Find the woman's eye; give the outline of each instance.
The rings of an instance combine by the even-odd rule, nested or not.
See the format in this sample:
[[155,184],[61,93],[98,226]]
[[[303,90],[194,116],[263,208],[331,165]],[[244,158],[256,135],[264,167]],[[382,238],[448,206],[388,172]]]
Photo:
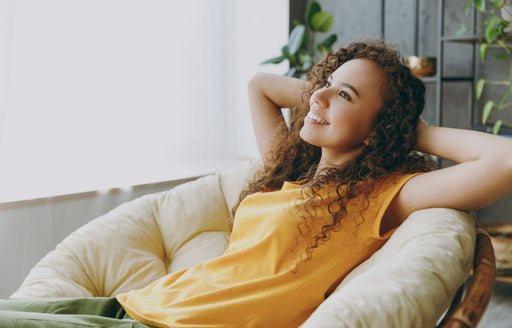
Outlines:
[[325,88],[329,88],[331,85],[332,84],[328,81],[326,81],[325,80],[324,85]]
[[350,96],[347,92],[343,91],[342,90],[339,94],[341,97],[346,99],[350,101],[351,101],[351,97]]

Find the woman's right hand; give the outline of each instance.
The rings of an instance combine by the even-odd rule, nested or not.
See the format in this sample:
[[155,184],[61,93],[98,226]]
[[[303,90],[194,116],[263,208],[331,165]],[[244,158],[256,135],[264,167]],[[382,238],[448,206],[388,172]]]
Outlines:
[[284,119],[282,115],[281,108],[293,108],[302,105],[302,95],[305,89],[309,86],[309,82],[295,78],[267,73],[258,73],[249,81],[249,101],[253,126],[260,155],[264,159],[269,147],[273,133],[276,128]]

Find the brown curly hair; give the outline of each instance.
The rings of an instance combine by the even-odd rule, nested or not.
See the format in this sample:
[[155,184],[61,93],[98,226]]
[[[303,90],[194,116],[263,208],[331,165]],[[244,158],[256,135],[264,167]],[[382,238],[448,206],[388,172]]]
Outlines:
[[[308,228],[307,220],[315,219],[315,201],[321,198],[319,191],[324,185],[336,186],[337,198],[329,203],[328,210],[331,216],[331,223],[323,226],[308,245],[306,251],[307,259],[311,258],[312,250],[329,239],[330,232],[341,229],[341,221],[346,215],[347,204],[352,199],[360,195],[367,197],[373,189],[376,181],[395,173],[409,173],[430,171],[433,167],[433,162],[429,156],[414,151],[417,137],[417,125],[424,106],[424,96],[425,88],[422,82],[412,75],[399,51],[381,41],[370,40],[363,42],[354,42],[328,55],[316,64],[308,76],[312,87],[303,94],[303,106],[291,110],[290,128],[283,122],[278,128],[273,138],[274,142],[264,164],[240,195],[239,201],[232,210],[233,217],[241,201],[247,196],[255,192],[280,189],[285,181],[300,181],[303,185],[301,193],[303,200],[299,214],[304,220],[298,223],[299,232],[303,233],[302,225]],[[331,167],[323,169],[321,174],[315,174],[321,155],[321,148],[307,143],[300,138],[299,133],[309,109],[309,99],[313,92],[323,87],[329,75],[344,63],[357,58],[369,59],[378,65],[382,72],[386,82],[382,89],[382,107],[376,115],[373,131],[370,135],[368,144],[357,158],[342,167]],[[234,218],[229,221],[231,229]]]

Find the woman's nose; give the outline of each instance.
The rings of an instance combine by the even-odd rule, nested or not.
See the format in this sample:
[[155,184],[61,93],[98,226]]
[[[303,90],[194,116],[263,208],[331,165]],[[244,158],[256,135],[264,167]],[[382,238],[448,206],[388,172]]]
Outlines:
[[329,102],[329,89],[325,88],[321,88],[314,92],[313,97],[314,102],[316,102],[320,105],[324,107],[327,107]]

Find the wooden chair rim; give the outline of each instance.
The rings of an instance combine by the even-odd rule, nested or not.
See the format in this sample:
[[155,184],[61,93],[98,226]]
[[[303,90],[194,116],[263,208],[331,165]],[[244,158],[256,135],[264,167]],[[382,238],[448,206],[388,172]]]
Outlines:
[[464,283],[457,292],[451,305],[440,324],[436,327],[441,328],[468,328],[476,327],[483,315],[491,298],[495,281],[495,274],[496,274],[494,250],[489,236],[484,229],[478,227],[477,231],[474,260],[473,263],[473,273],[468,286],[466,293],[463,298],[464,288]]

